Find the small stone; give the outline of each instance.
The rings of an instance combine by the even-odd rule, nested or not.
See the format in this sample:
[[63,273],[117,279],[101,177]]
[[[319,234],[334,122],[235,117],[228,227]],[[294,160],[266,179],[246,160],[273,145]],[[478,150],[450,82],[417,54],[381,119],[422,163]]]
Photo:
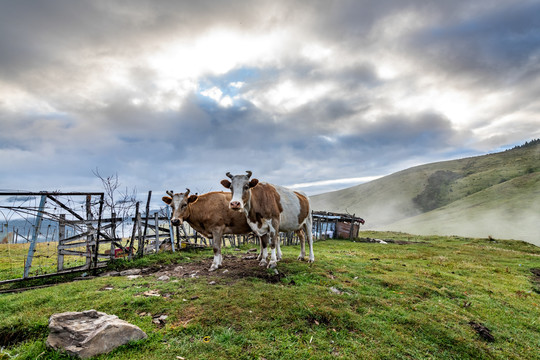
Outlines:
[[334,287],[330,287],[330,291],[334,293],[339,295],[343,294],[343,291],[340,290]]
[[128,275],[127,278],[128,280],[132,280],[142,277],[142,275]]
[[216,281],[211,281],[207,284],[210,285],[216,285]]
[[166,281],[170,280],[170,277],[166,275],[163,275],[161,276],[156,280],[161,281]]
[[142,270],[140,269],[130,269],[122,271],[120,273],[121,276],[136,275],[141,274]]
[[159,326],[163,326],[165,324],[165,320],[169,317],[166,315],[161,315],[157,317],[154,317],[152,320],[152,322],[155,324]]
[[108,271],[110,272],[106,272],[100,275],[100,277],[115,276],[119,276],[120,274],[120,272],[116,271]]

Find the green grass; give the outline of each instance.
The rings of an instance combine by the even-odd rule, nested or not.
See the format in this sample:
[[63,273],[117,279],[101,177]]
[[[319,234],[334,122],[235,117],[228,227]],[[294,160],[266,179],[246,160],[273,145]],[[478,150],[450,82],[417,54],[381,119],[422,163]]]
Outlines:
[[[24,244],[0,244],[0,280],[7,280],[11,279],[22,278],[24,270],[24,265],[28,255],[29,243]],[[57,271],[57,242],[48,242],[46,243],[37,243],[35,249],[34,256],[29,274],[31,276],[53,273]],[[64,260],[65,268],[80,266],[85,264],[86,258],[81,256],[69,256],[65,255]],[[83,247],[72,249],[83,251]]]
[[[277,267],[284,276],[278,282],[270,283],[258,277],[227,278],[225,273],[212,287],[204,275],[198,278],[180,278],[161,283],[152,275],[128,281],[125,277],[102,277],[16,294],[0,294],[0,340],[12,343],[2,350],[19,359],[65,359],[69,358],[45,347],[48,318],[52,313],[93,309],[116,315],[140,327],[149,335],[148,339],[126,345],[97,359],[174,359],[179,356],[189,359],[408,359],[539,359],[540,333],[540,296],[531,280],[531,268],[540,267],[540,248],[520,241],[494,241],[453,237],[417,236],[401,233],[363,232],[360,237],[415,241],[406,245],[365,243],[342,240],[321,241],[315,244],[316,263],[297,262],[298,246],[282,247],[284,259]],[[211,258],[211,250],[149,256],[132,263],[116,262],[119,270],[130,266],[151,267],[166,263],[186,263]],[[495,341],[489,342],[480,337],[470,325],[471,320],[490,328]],[[168,315],[166,325],[160,328],[153,324],[151,316],[139,316],[143,313]],[[148,290],[156,290],[169,297],[146,297],[141,294]],[[226,254],[238,254],[228,249]]]

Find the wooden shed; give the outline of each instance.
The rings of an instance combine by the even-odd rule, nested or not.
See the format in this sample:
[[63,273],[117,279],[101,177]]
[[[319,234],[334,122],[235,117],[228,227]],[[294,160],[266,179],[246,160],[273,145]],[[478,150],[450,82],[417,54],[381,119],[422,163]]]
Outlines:
[[365,220],[352,214],[346,214],[322,211],[312,211],[313,221],[313,233],[316,238],[347,238],[352,239],[358,237],[358,233],[361,225],[365,224]]

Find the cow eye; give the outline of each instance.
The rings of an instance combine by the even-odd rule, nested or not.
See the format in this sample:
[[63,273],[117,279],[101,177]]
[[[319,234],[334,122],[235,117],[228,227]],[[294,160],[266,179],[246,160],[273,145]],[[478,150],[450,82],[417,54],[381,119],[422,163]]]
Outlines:
[[249,189],[249,185],[245,184],[247,185],[244,185],[244,190],[248,190]]

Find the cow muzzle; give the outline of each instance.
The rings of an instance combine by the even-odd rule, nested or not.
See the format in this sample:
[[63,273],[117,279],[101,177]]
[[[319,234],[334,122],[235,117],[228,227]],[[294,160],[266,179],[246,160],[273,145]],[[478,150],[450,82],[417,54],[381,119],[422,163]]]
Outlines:
[[183,223],[182,222],[180,219],[176,218],[174,219],[172,219],[171,222],[173,226],[179,226]]
[[233,210],[242,210],[243,207],[241,202],[239,201],[231,201],[229,204],[229,208]]

